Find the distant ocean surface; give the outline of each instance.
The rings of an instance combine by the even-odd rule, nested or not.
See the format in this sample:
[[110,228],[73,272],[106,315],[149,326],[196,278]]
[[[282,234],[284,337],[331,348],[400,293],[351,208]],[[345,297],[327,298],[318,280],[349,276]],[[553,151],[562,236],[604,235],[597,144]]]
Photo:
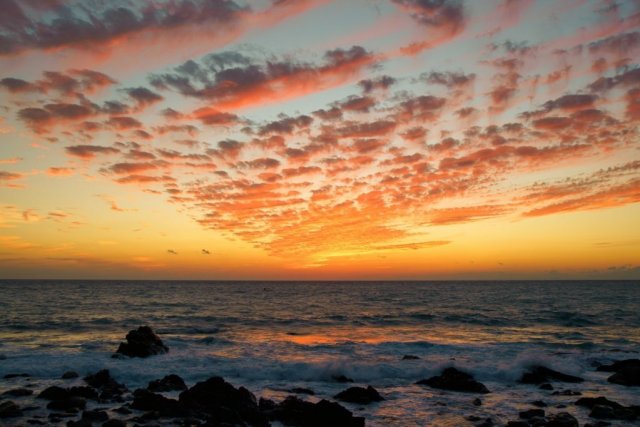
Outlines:
[[[478,412],[510,419],[541,391],[516,383],[527,365],[540,364],[586,378],[586,382],[570,388],[611,398],[624,404],[640,404],[640,389],[607,384],[601,372],[595,372],[594,363],[640,357],[640,282],[573,281],[521,282],[272,282],[110,281],[4,281],[0,282],[0,376],[21,371],[43,379],[57,379],[64,371],[75,370],[82,375],[105,368],[131,389],[173,372],[183,377],[189,386],[217,374],[237,386],[245,386],[257,395],[280,400],[294,387],[307,387],[317,392],[312,399],[329,398],[346,387],[331,378],[343,374],[361,385],[374,385],[388,400],[368,407],[346,404],[355,414],[367,417],[367,425],[456,425],[455,417],[469,414],[473,396],[444,392],[413,384],[417,381],[440,373],[444,367],[453,366],[471,373],[493,391]],[[142,325],[151,325],[170,349],[169,354],[143,359],[118,360],[110,358],[128,331]],[[419,360],[401,360],[404,355],[418,356]],[[588,412],[576,414],[583,423]]]

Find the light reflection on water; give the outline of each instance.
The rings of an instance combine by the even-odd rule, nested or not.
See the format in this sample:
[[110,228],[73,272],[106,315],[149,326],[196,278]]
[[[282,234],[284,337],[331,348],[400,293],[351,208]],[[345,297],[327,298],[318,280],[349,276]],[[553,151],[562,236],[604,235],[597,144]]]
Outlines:
[[[373,384],[389,399],[362,411],[372,425],[425,425],[437,419],[437,425],[461,425],[461,414],[502,413],[506,419],[518,411],[522,402],[535,400],[537,392],[512,386],[524,367],[532,362],[545,363],[565,372],[586,376],[585,389],[600,392],[627,404],[638,403],[638,392],[605,388],[590,364],[595,360],[638,356],[631,352],[640,350],[640,284],[631,282],[558,282],[322,283],[282,283],[126,282],[0,282],[4,313],[0,318],[0,374],[26,370],[55,379],[67,369],[78,369],[82,374],[106,367],[131,387],[142,386],[150,380],[175,371],[191,384],[218,373],[238,385],[245,385],[261,396],[281,398],[294,386],[313,388],[319,396],[329,398],[346,386],[330,381],[333,375],[347,375],[361,385]],[[480,409],[473,407],[469,395],[444,393],[412,384],[452,364],[468,370],[494,391]],[[129,329],[146,324],[152,326],[172,349],[168,355],[142,361],[109,358]],[[404,354],[420,355],[419,361],[400,361]]]

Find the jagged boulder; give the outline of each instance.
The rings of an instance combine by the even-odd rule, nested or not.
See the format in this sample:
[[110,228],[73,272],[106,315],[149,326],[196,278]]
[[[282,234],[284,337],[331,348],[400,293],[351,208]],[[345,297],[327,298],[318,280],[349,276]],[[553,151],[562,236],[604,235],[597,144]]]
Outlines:
[[166,353],[170,350],[153,331],[149,326],[142,326],[137,329],[131,330],[126,336],[126,342],[122,342],[119,346],[114,356],[119,355],[123,355],[131,357],[140,357],[142,358]]

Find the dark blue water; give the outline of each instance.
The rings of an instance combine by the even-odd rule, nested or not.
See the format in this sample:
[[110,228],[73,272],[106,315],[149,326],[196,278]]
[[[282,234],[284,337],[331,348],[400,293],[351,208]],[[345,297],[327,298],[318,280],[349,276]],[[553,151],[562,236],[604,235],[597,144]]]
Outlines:
[[[375,385],[393,401],[364,411],[372,425],[407,421],[409,425],[418,425],[439,415],[424,401],[441,395],[412,385],[415,381],[439,372],[443,367],[453,365],[469,371],[495,391],[485,410],[501,411],[507,417],[519,408],[514,402],[521,390],[513,386],[527,365],[538,363],[587,378],[584,390],[605,392],[627,403],[640,403],[637,390],[610,385],[593,368],[592,363],[638,356],[640,348],[640,282],[316,282],[14,281],[1,281],[0,354],[0,374],[25,371],[42,378],[56,378],[68,368],[87,373],[107,366],[121,380],[134,387],[168,373],[178,373],[190,383],[218,374],[238,385],[245,385],[260,395],[278,398],[287,394],[283,390],[296,386],[314,388],[320,397],[329,397],[344,387],[331,381],[333,375],[347,375],[359,383]],[[170,354],[145,360],[117,360],[109,358],[127,331],[141,325],[151,325],[171,348]],[[449,407],[454,408],[459,396],[447,395]],[[420,360],[400,361],[404,354],[418,355]]]

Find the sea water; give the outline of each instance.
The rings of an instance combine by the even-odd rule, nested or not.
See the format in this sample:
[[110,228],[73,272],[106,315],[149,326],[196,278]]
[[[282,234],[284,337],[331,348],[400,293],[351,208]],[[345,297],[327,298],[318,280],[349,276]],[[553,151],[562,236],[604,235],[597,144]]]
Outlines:
[[[626,405],[640,404],[640,389],[607,383],[607,373],[595,371],[597,364],[640,356],[640,283],[595,281],[493,282],[208,282],[179,281],[18,281],[0,280],[0,378],[7,374],[25,372],[42,381],[57,380],[64,371],[73,370],[83,375],[105,368],[132,390],[170,373],[179,374],[190,386],[217,374],[236,386],[245,386],[258,396],[281,401],[295,386],[312,389],[316,396],[301,396],[312,401],[329,398],[350,385],[373,385],[387,400],[369,405],[342,404],[373,426],[467,425],[466,416],[490,417],[498,424],[517,419],[519,411],[531,408],[530,401],[541,399],[548,403],[547,413],[569,411],[583,423],[589,420],[587,409],[573,406],[576,397],[560,396],[517,382],[527,367],[539,364],[586,379],[582,384],[556,384],[556,390],[572,389],[586,396],[602,395]],[[476,395],[436,390],[413,383],[437,374],[450,365],[470,373],[491,390],[479,407],[472,404]],[[128,331],[142,325],[150,325],[170,349],[169,354],[142,359],[118,359],[110,358]],[[354,384],[340,384],[333,378],[342,375],[354,380]],[[0,392],[12,386],[7,380],[0,380]],[[418,356],[417,360],[401,360],[406,355]],[[612,422],[621,426],[630,422]]]

